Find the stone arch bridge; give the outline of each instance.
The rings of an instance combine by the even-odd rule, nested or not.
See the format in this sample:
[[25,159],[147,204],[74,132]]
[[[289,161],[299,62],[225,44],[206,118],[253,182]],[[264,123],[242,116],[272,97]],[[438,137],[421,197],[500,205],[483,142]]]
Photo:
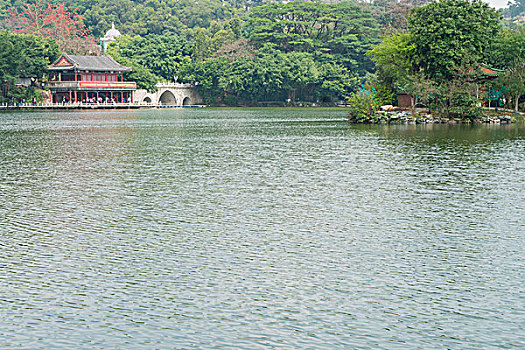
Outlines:
[[158,83],[156,92],[151,93],[143,89],[136,90],[134,94],[134,101],[139,104],[156,106],[173,107],[177,107],[201,105],[203,104],[202,98],[196,90],[194,85],[177,83]]

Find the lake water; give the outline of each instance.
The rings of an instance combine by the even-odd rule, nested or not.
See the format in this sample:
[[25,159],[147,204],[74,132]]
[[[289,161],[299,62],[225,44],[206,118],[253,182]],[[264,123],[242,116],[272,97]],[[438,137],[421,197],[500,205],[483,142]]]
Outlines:
[[525,126],[518,126],[357,126],[346,123],[344,110],[288,109],[186,109],[172,110],[0,114],[0,348],[5,349],[423,349],[525,349]]

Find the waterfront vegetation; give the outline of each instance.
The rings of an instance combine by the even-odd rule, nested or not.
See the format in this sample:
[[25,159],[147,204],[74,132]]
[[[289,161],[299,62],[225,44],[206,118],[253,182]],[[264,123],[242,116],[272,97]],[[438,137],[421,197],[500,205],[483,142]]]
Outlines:
[[[25,99],[30,100],[42,96],[37,91],[38,78],[43,76],[49,63],[56,59],[59,54],[58,46],[55,40],[36,35],[16,34],[12,34],[5,31],[0,31],[0,82],[1,86],[0,103],[6,103]],[[15,84],[20,77],[27,77],[35,82],[29,88],[21,87]]]
[[[2,49],[0,68],[2,88],[1,103],[21,98],[23,91],[15,87],[16,78],[29,75],[24,61],[31,60],[33,66],[39,66],[31,76],[40,79],[45,68],[61,51],[76,54],[98,53],[95,42],[114,22],[123,34],[107,50],[120,63],[133,67],[127,79],[136,81],[138,87],[153,90],[157,81],[178,81],[196,84],[207,105],[266,105],[329,105],[349,103],[355,107],[363,98],[363,91],[374,91],[374,95],[365,97],[372,100],[362,106],[366,119],[374,117],[369,111],[370,106],[397,105],[397,92],[406,92],[411,98],[412,114],[417,107],[425,106],[433,113],[470,119],[481,119],[484,112],[480,101],[489,101],[494,106],[505,101],[506,107],[524,111],[523,96],[525,92],[525,29],[514,21],[525,12],[520,1],[515,2],[502,14],[479,0],[447,0],[429,3],[423,0],[376,0],[369,3],[357,1],[315,2],[294,1],[288,3],[248,1],[177,1],[85,0],[62,3],[30,0],[15,3],[0,2],[0,13],[4,14],[2,26],[14,34],[2,33],[2,45],[13,45],[13,50]],[[12,44],[19,36],[37,42],[29,52],[25,45]],[[499,71],[499,77],[487,76],[481,69],[489,67]],[[37,45],[56,48],[39,55]],[[27,98],[40,93],[26,92]]]
[[414,9],[408,19],[408,31],[384,37],[381,42],[369,52],[377,66],[377,85],[381,86],[377,97],[382,104],[394,104],[395,91],[405,91],[411,98],[411,109],[413,115],[418,104],[426,106],[429,112],[443,116],[474,120],[482,119],[486,114],[480,103],[481,96],[490,102],[494,100],[497,106],[503,98],[518,112],[520,99],[525,92],[525,32],[523,28],[501,30],[501,15],[481,1],[446,0]]

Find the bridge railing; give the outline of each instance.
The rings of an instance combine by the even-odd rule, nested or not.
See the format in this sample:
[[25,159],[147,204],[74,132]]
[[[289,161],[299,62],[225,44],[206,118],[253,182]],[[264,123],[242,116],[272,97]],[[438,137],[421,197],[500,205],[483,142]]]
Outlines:
[[94,107],[99,108],[103,108],[107,107],[109,109],[117,107],[136,107],[134,108],[143,107],[168,108],[199,107],[205,107],[205,105],[164,105],[160,103],[156,103],[152,102],[151,103],[134,101],[136,102],[122,103],[100,102],[91,103],[83,102],[63,102],[56,103],[48,102],[41,103],[41,102],[34,104],[30,102],[10,104],[8,103],[0,104],[0,109],[23,108],[84,108],[88,109]]
[[167,82],[159,82],[161,83],[157,83],[156,86],[158,88],[190,88],[195,86],[192,84],[179,83]]

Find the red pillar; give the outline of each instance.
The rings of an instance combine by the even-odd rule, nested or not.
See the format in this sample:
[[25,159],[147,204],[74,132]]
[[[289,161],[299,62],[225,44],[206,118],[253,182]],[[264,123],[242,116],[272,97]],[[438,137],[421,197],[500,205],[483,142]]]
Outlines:
[[78,101],[77,96],[77,92],[75,89],[74,95],[75,99],[75,103],[79,102]]
[[72,93],[70,89],[69,94],[69,102],[73,101],[72,100]]
[[131,103],[135,102],[133,100],[133,91],[130,92],[131,98]]
[[97,90],[96,95],[96,101],[98,104],[99,98],[99,94]]

